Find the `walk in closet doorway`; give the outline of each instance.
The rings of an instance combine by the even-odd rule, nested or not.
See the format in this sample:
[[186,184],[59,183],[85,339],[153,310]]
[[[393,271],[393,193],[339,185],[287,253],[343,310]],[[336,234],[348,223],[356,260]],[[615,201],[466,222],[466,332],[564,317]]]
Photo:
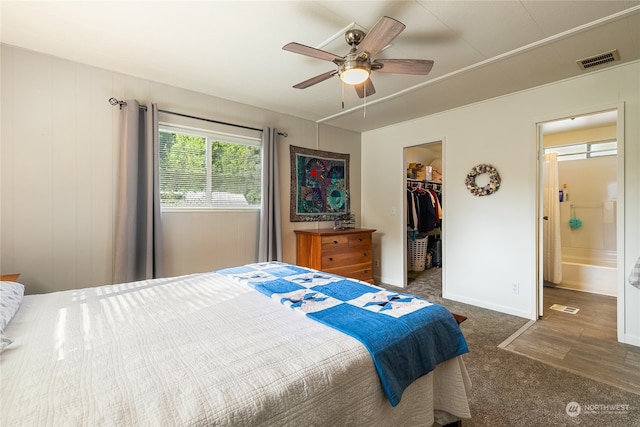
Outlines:
[[443,198],[443,141],[435,141],[404,148],[403,159],[405,167],[405,187],[406,196],[404,212],[402,219],[406,227],[405,240],[406,256],[406,263],[405,286],[411,289],[418,289],[426,294],[439,297],[442,295],[443,234],[444,209]]

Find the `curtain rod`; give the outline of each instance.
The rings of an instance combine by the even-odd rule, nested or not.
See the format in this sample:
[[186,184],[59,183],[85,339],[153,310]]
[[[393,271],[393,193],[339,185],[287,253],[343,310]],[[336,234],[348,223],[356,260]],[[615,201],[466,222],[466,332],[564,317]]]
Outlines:
[[[179,116],[187,118],[199,120],[213,123],[231,126],[240,128],[262,132],[262,129],[241,125],[210,119],[198,117],[181,113],[158,109],[158,112]],[[113,97],[109,99],[109,103],[113,106],[117,105],[121,108],[127,105],[125,101],[120,101]],[[284,137],[288,137],[288,133],[284,132],[278,132],[278,134]],[[140,109],[141,108],[146,110],[147,107],[143,105],[140,105]]]

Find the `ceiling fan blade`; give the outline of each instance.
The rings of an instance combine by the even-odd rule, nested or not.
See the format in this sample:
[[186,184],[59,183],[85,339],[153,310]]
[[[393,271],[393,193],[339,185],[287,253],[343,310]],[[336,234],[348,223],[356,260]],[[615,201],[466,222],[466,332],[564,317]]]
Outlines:
[[384,15],[371,29],[357,47],[357,54],[364,59],[373,57],[378,53],[386,46],[407,27],[402,23],[394,19]]
[[302,89],[306,88],[321,82],[328,79],[339,72],[336,70],[332,70],[325,73],[319,75],[307,80],[297,84],[293,86],[293,88]]
[[370,96],[376,93],[375,88],[370,78],[369,77],[366,81],[360,84],[356,85],[354,85],[354,87],[357,93],[360,98],[364,98],[366,93],[366,96]]
[[[377,59],[372,64],[372,69],[379,72],[404,74],[427,75],[431,70],[435,62],[431,60],[401,59]],[[379,64],[381,68],[377,68]]]
[[287,43],[282,49],[288,51],[315,58],[334,62],[337,61],[340,63],[344,62],[344,58],[328,52],[294,42]]

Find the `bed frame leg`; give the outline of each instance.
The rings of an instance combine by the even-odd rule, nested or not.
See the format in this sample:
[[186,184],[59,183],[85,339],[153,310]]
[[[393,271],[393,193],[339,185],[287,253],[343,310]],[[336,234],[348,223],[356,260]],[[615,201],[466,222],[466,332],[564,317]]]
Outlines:
[[447,424],[444,426],[442,427],[462,427],[462,425],[461,420],[457,420],[457,421]]

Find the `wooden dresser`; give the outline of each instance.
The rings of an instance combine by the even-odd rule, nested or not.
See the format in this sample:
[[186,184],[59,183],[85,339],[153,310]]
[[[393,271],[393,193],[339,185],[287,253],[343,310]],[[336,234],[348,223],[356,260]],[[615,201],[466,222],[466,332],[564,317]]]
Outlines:
[[295,230],[297,243],[296,254],[296,261],[297,265],[368,282],[373,284],[372,263],[372,233],[376,230],[370,229],[356,229],[339,230],[333,229],[307,230]]

